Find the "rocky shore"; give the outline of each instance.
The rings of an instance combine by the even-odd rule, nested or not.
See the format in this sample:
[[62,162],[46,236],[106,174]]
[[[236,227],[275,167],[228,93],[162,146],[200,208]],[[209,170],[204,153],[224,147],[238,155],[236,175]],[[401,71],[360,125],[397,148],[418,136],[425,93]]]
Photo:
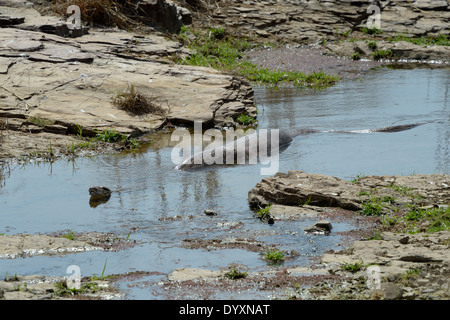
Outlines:
[[[76,33],[64,27],[66,18],[49,9],[47,0],[0,0],[0,159],[20,159],[34,156],[49,159],[63,155],[115,152],[124,146],[101,144],[97,149],[84,147],[100,132],[112,129],[129,138],[145,138],[147,134],[175,126],[191,126],[194,121],[201,121],[204,127],[234,127],[240,114],[257,115],[251,82],[241,77],[209,68],[175,64],[173,56],[190,56],[190,50],[173,37],[183,25],[191,24],[197,28],[222,27],[233,37],[245,37],[266,48],[248,52],[247,57],[262,68],[310,73],[321,71],[347,78],[374,67],[401,61],[449,65],[450,46],[433,43],[440,35],[449,38],[450,7],[447,1],[375,1],[380,10],[380,33],[364,30],[372,13],[367,12],[368,2],[357,0],[333,1],[269,0],[212,1],[176,0],[138,1],[150,21],[145,32],[127,32],[120,28],[95,25]],[[337,217],[351,219],[368,227],[349,236],[349,245],[341,251],[327,253],[308,268],[281,268],[274,272],[250,273],[237,281],[226,276],[227,270],[176,269],[162,284],[168,298],[188,296],[196,286],[196,298],[208,299],[212,290],[253,290],[271,293],[275,299],[448,299],[450,295],[450,233],[439,228],[449,223],[450,179],[448,175],[380,176],[361,177],[350,182],[331,177],[292,171],[263,180],[249,192],[249,206],[254,209],[270,207],[270,215],[275,221],[316,217],[318,222]],[[134,244],[108,235],[78,235],[76,241],[60,235],[0,235],[0,259],[10,259],[39,254],[68,254],[89,250],[118,250]],[[66,279],[38,276],[7,275],[0,283],[0,299],[50,299],[75,298],[67,289]],[[131,89],[142,95],[160,111],[137,115],[118,108],[113,101]],[[209,248],[237,247],[259,252],[267,248],[249,240],[230,239],[213,242],[184,243],[193,246]],[[97,279],[94,286],[105,295],[90,296],[88,291],[81,298],[105,299],[117,297],[117,293],[109,290],[112,280]],[[150,14],[156,7],[159,12],[157,18]],[[409,38],[422,39],[414,44]]]
[[[222,74],[212,69],[174,64],[172,56],[188,56],[191,51],[168,35],[178,32],[182,26],[191,24],[197,28],[221,27],[232,37],[244,37],[253,43],[267,44],[278,49],[253,51],[248,55],[262,68],[308,72],[326,71],[333,74],[356,73],[381,65],[373,55],[388,52],[387,59],[410,61],[448,63],[449,46],[430,43],[418,44],[407,41],[391,41],[393,37],[402,35],[403,39],[449,36],[448,20],[449,12],[447,1],[379,1],[375,3],[380,11],[380,32],[373,34],[367,32],[367,24],[372,16],[365,1],[296,1],[217,1],[208,5],[205,1],[134,1],[142,14],[139,18],[147,22],[145,31],[129,32],[113,27],[90,26],[75,32],[67,27],[67,18],[51,9],[52,2],[45,0],[1,0],[0,5],[1,18],[0,53],[0,117],[1,137],[0,158],[27,156],[45,153],[59,154],[83,143],[80,133],[86,137],[93,137],[97,131],[112,129],[131,137],[139,137],[169,125],[192,125],[192,121],[201,121],[205,127],[218,127],[235,126],[237,117],[241,114],[256,115],[251,84],[241,77]],[[115,106],[112,102],[117,96],[127,91],[131,87],[164,112],[137,116]],[[128,17],[125,22],[134,25]],[[149,12],[157,12],[157,18]]]
[[[345,276],[347,280],[336,282],[331,281],[320,282],[306,289],[298,290],[293,294],[296,298],[311,299],[449,299],[450,295],[450,233],[447,227],[450,217],[450,175],[376,176],[359,177],[350,182],[333,177],[290,170],[287,174],[279,173],[273,177],[264,179],[249,192],[249,205],[255,208],[272,205],[271,213],[274,219],[297,219],[304,216],[315,216],[319,220],[331,207],[353,212],[354,218],[365,216],[374,218],[375,225],[370,236],[366,235],[340,251],[326,253],[315,267],[325,268],[329,274]],[[437,219],[430,219],[435,213]],[[442,230],[433,227],[443,226]]]

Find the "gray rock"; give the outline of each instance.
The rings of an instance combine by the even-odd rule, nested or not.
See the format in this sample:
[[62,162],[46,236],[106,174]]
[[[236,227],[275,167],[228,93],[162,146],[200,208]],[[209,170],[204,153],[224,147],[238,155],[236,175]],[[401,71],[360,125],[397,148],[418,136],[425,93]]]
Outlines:
[[205,215],[210,216],[214,216],[218,214],[216,211],[207,209],[207,210],[204,211]]
[[394,300],[399,299],[402,297],[403,289],[395,284],[390,282],[385,282],[381,284],[381,291],[385,300]]

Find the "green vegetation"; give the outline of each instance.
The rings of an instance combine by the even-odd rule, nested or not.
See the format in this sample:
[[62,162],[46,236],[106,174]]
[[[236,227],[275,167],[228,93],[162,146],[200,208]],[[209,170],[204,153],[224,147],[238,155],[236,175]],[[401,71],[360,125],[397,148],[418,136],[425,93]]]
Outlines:
[[371,197],[368,201],[364,201],[362,205],[362,207],[361,214],[369,216],[380,216],[383,212],[384,206],[378,197]]
[[[440,231],[450,230],[450,206],[423,206],[423,198],[411,188],[392,183],[392,184],[379,188],[373,188],[369,191],[360,191],[359,196],[364,197],[361,201],[361,209],[358,214],[370,216],[380,217],[381,227],[378,232],[386,230],[408,233],[420,233],[418,232],[432,233]],[[382,236],[376,232],[371,239],[378,239]]]
[[257,47],[244,39],[240,39],[229,36],[223,28],[211,29],[207,30],[206,34],[183,26],[178,36],[178,40],[182,42],[192,50],[192,54],[186,57],[176,59],[177,63],[200,66],[211,67],[221,71],[240,75],[254,82],[276,86],[281,83],[290,83],[298,87],[305,87],[322,88],[330,86],[336,83],[340,79],[336,76],[327,75],[323,72],[317,72],[309,74],[305,74],[301,72],[290,71],[270,70],[266,68],[261,68],[254,64],[244,58],[245,51]]
[[98,131],[96,136],[97,140],[105,142],[110,143],[118,142],[126,139],[126,136],[114,130],[107,129],[103,131]]
[[447,36],[442,34],[443,35],[431,36],[413,37],[409,37],[405,35],[399,35],[392,37],[387,38],[388,41],[405,41],[418,45],[422,45],[427,46],[432,45],[449,46],[450,44],[450,39],[447,38]]
[[386,59],[394,58],[395,56],[395,54],[389,49],[385,49],[381,50],[375,50],[373,54],[372,55],[375,60]]
[[360,60],[361,58],[361,53],[358,52],[354,52],[352,55],[352,59],[355,60]]
[[228,272],[224,274],[225,277],[229,279],[235,280],[236,279],[245,278],[247,275],[247,271],[243,272],[239,271],[236,267],[232,266],[231,265]]
[[404,280],[406,280],[417,277],[421,274],[422,270],[421,268],[417,267],[416,268],[412,268],[406,271],[401,277]]
[[271,206],[270,204],[263,208],[261,207],[259,207],[259,209],[255,211],[255,215],[262,220],[265,219],[269,219],[271,217],[270,212],[272,205]]
[[375,51],[378,47],[377,42],[375,41],[368,41],[368,46],[371,50]]
[[238,116],[236,120],[237,122],[243,125],[251,125],[255,123],[256,123],[256,119],[252,117],[245,113],[243,113]]
[[414,189],[400,185],[394,184],[392,184],[387,187],[391,188],[396,191],[405,195],[411,195],[411,191]]
[[366,175],[362,173],[359,173],[355,178],[350,181],[350,182],[354,184],[358,182],[361,179],[366,177]]
[[383,33],[381,32],[383,31],[375,27],[371,28],[363,27],[361,30],[361,32],[371,35],[375,35]]
[[138,147],[139,145],[136,139],[132,138],[129,138],[127,135],[123,134],[111,129],[107,129],[103,131],[97,131],[96,140],[101,141],[109,143],[113,143],[122,142],[129,146],[131,148],[129,149],[134,149]]
[[274,250],[268,250],[263,257],[271,263],[278,264],[283,262],[284,260],[284,253],[281,251],[277,249],[272,249]]
[[355,273],[361,270],[363,270],[364,267],[365,269],[365,265],[361,262],[360,264],[359,262],[351,263],[344,262],[343,267],[342,265],[341,270],[348,271],[348,272]]
[[383,238],[381,234],[380,230],[376,230],[373,235],[373,236],[367,238],[367,240],[383,240]]
[[439,231],[450,230],[450,207],[445,208],[435,208],[419,209],[410,211],[405,214],[403,218],[405,225],[406,229],[411,233],[425,232],[430,233],[438,232]]
[[67,233],[62,235],[62,238],[65,238],[71,240],[76,240],[76,237],[74,232],[72,231],[69,232],[69,230]]
[[43,128],[44,127],[50,125],[54,125],[55,123],[55,121],[42,118],[38,117],[29,117],[27,120],[27,122]]

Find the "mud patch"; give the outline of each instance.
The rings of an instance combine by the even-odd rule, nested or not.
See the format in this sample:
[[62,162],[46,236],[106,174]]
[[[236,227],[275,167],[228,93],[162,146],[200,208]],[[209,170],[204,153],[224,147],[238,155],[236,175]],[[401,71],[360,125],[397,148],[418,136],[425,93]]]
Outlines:
[[177,300],[182,299],[245,299],[249,298],[254,299],[259,299],[296,298],[289,295],[290,288],[298,286],[308,286],[319,283],[325,280],[333,282],[343,278],[334,275],[324,274],[307,271],[302,274],[296,273],[294,269],[291,270],[284,268],[276,270],[265,272],[252,273],[245,277],[237,279],[230,279],[224,276],[224,270],[221,275],[219,271],[213,272],[215,276],[211,277],[185,280],[186,281],[167,281],[163,283],[158,293],[161,298]]
[[347,79],[358,78],[361,73],[377,67],[385,65],[385,63],[367,60],[361,61],[356,61],[349,58],[327,55],[323,51],[320,46],[308,45],[308,46],[289,48],[271,48],[249,52],[245,55],[249,60],[257,65],[261,68],[268,68],[269,70],[292,71],[299,71],[308,74],[321,71],[327,74],[334,75]]
[[260,252],[266,250],[272,246],[264,244],[264,242],[251,239],[244,239],[228,238],[226,239],[187,239],[183,240],[183,247],[191,249],[203,249],[208,251],[212,250],[225,249],[242,249],[247,250],[253,252]]

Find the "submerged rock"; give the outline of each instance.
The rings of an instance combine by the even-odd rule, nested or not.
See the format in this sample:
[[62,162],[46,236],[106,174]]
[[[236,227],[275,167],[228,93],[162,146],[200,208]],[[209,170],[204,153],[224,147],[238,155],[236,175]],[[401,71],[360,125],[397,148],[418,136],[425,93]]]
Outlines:
[[304,231],[308,233],[321,234],[325,234],[325,235],[329,234],[332,228],[332,223],[327,220],[321,220],[313,225],[304,229]]
[[92,197],[106,197],[110,196],[112,192],[109,188],[102,186],[97,186],[89,188],[89,193],[91,196]]
[[89,202],[90,206],[94,208],[101,204],[105,203],[110,199],[112,192],[109,188],[102,186],[97,186],[89,188],[90,199]]

